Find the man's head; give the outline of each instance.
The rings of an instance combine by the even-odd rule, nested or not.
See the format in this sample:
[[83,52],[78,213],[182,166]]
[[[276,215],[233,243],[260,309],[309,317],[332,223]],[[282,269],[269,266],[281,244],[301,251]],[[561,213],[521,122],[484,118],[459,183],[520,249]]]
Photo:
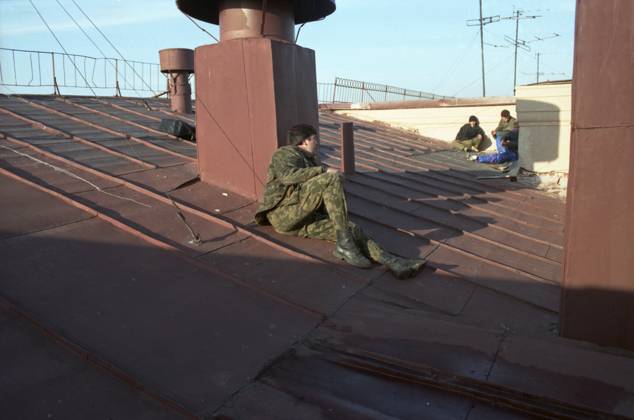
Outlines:
[[509,121],[511,117],[510,111],[505,109],[501,113],[501,117],[507,121]]
[[315,128],[307,124],[299,124],[289,128],[287,135],[287,140],[288,144],[296,146],[311,154],[315,154],[319,145]]
[[475,115],[471,115],[468,120],[469,124],[473,127],[477,125],[479,125],[479,120]]

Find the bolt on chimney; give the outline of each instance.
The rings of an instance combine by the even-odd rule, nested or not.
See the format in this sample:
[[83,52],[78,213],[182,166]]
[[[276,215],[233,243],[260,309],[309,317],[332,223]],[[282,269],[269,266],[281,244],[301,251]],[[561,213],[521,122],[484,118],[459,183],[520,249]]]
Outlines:
[[179,113],[188,114],[192,113],[191,86],[189,82],[190,74],[194,73],[194,51],[190,49],[175,48],[171,49],[164,49],[159,51],[161,72],[166,74],[168,79],[168,94],[171,100],[171,111]]

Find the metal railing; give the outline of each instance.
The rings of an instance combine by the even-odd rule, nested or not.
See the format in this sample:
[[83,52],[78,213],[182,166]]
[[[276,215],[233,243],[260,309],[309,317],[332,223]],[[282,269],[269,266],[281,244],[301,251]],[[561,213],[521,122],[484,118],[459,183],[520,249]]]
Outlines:
[[450,98],[449,96],[407,89],[386,85],[368,82],[346,79],[336,77],[334,83],[318,83],[318,97],[319,103],[348,103],[371,102],[396,101],[424,99],[432,100]]
[[[90,89],[106,95],[151,96],[166,90],[166,77],[160,71],[160,64],[109,58],[100,58],[83,55],[20,49],[0,48],[0,86],[32,88],[52,88],[53,92],[59,94],[61,88],[78,89]],[[394,101],[425,99],[440,99],[449,97],[441,95],[380,84],[341,78],[335,78],[334,83],[318,83],[318,103],[344,103]]]
[[125,60],[113,58],[100,58],[77,54],[70,54],[30,50],[0,48],[0,85],[6,86],[40,88],[47,87],[52,88],[54,93],[60,93],[60,88],[71,88],[101,90],[108,90],[117,96],[125,92],[133,96],[151,95],[165,90],[165,78],[160,72],[159,64],[146,62]]

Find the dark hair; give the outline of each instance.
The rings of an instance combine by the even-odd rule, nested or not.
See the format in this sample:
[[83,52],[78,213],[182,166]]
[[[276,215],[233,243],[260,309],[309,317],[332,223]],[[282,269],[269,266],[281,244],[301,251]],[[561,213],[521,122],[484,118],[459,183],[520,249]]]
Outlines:
[[505,109],[501,112],[501,116],[504,118],[509,118],[511,116],[510,111],[509,111]]
[[477,124],[475,125],[479,125],[479,120],[475,115],[471,115],[468,120],[469,122],[473,121]]
[[308,138],[317,133],[314,127],[308,124],[299,124],[292,127],[288,130],[287,137],[287,141],[289,145],[298,146],[302,144],[304,140]]

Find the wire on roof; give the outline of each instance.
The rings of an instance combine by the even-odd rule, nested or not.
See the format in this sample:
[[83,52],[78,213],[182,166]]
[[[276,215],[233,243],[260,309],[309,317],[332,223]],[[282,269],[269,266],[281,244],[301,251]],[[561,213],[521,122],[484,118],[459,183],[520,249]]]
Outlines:
[[72,172],[37,158],[29,154],[22,152],[11,147],[0,144],[0,147],[10,151],[16,154],[34,161],[45,166],[49,167],[58,172],[63,173],[73,178],[81,181],[87,184],[97,191],[106,195],[123,200],[128,201],[147,208],[152,208],[152,206],[138,201],[131,198],[115,194],[105,190],[96,184]]
[[79,10],[108,43],[117,53],[123,62],[131,68],[134,73],[152,93],[157,94],[152,88],[143,78],[143,77],[139,75],[135,68],[125,59],[121,53],[116,47],[84,11],[75,0],[71,0]]
[[96,92],[92,88],[84,75],[79,69],[73,59],[70,59],[70,56],[65,48],[55,33],[48,24],[43,16],[35,5],[32,0],[28,0],[34,9],[49,31],[57,42],[64,52],[69,58],[75,69],[80,75],[94,96],[97,96]]
[[201,26],[192,18],[188,15],[183,13],[185,17],[189,19],[193,24],[201,30],[206,33],[211,37],[217,42],[219,42],[219,41],[216,37]]
[[[111,67],[115,69],[115,72],[120,73],[117,68],[108,58],[105,54],[96,43],[83,28],[74,18],[69,12],[62,4],[60,0],[56,0],[57,3],[61,8],[92,44],[101,54],[106,61],[110,64]],[[128,84],[125,75],[121,74],[126,87]],[[132,87],[131,90],[133,90],[137,95],[141,96],[137,90]]]

